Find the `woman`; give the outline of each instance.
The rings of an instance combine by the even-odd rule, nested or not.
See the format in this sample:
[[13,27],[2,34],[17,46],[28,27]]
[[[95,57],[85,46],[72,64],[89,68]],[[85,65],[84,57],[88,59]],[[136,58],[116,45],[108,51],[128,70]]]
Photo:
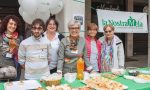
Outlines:
[[100,55],[101,57],[101,43],[96,37],[96,35],[98,31],[98,26],[94,23],[90,23],[89,25],[88,23],[87,30],[86,45],[87,50],[87,54],[90,61],[93,67],[93,70],[97,72],[100,72],[101,63],[99,62],[101,62],[100,57],[101,59]]
[[91,71],[92,69],[92,67],[87,56],[87,52],[85,46],[85,40],[84,38],[79,36],[80,30],[80,23],[77,21],[73,21],[75,20],[71,21],[68,23],[69,33],[70,35],[62,39],[61,43],[60,44],[58,55],[58,59],[57,70],[58,68],[57,72],[60,73],[62,72],[64,74],[70,72],[76,72],[76,68],[77,70],[76,65],[78,59],[80,59],[78,58],[82,56],[83,60],[84,60],[87,67],[87,70]]
[[101,56],[102,64],[101,62],[102,67],[101,68],[102,72],[106,72],[111,70],[113,68],[124,68],[124,50],[122,41],[115,35],[114,34],[115,30],[114,26],[110,25],[106,25],[106,27],[105,25],[103,29],[104,31],[104,36],[100,38],[100,39],[102,43],[102,58]]
[[21,27],[21,23],[20,20],[17,16],[13,15],[9,15],[5,17],[2,22],[0,33],[2,35],[0,35],[1,51],[2,53],[1,54],[0,67],[11,66],[13,66],[17,68],[17,78],[14,80],[19,80],[21,72],[21,70],[20,66],[18,62],[18,57],[17,55],[18,51],[18,47],[22,39],[22,37],[20,36],[22,36],[20,32],[22,31],[20,31]]
[[60,44],[61,39],[65,37],[63,35],[58,33],[57,30],[58,32],[58,23],[54,17],[50,17],[47,21],[46,23],[46,27],[47,29],[45,33],[44,32],[45,37],[51,45],[50,51],[51,57],[51,61],[49,66],[50,68],[50,72],[51,74],[56,72],[57,70],[58,54],[57,56],[59,46]]

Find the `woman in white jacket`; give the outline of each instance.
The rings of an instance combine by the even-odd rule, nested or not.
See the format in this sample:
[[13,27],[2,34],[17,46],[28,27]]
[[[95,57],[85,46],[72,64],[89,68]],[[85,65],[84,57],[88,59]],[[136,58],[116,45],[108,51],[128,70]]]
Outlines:
[[100,40],[102,43],[102,47],[101,62],[101,71],[103,72],[107,72],[111,70],[113,68],[124,68],[124,50],[122,41],[114,34],[115,29],[114,26],[110,25],[106,25],[106,27],[105,25],[103,29],[104,31],[104,36],[100,38]]

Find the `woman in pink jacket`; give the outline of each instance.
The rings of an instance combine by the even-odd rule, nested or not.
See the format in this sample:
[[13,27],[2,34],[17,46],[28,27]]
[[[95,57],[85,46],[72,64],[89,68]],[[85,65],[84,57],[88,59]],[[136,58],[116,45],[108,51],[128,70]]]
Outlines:
[[90,23],[87,27],[87,33],[86,42],[87,54],[90,61],[93,67],[93,70],[97,72],[100,72],[101,65],[100,61],[101,63],[100,57],[101,59],[101,43],[96,37],[96,35],[98,31],[98,26],[94,23]]

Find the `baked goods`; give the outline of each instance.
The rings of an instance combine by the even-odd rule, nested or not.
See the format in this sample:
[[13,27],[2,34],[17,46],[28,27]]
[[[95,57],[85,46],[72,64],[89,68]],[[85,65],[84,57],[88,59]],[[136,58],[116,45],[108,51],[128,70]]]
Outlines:
[[140,74],[136,77],[146,80],[150,80],[150,75],[142,74]]
[[102,77],[94,77],[96,78],[87,79],[85,82],[87,85],[88,86],[95,89],[102,90],[123,90],[128,88],[124,85],[120,83],[106,78]]
[[113,79],[117,78],[117,76],[113,74],[103,74],[102,76],[106,78]]
[[62,78],[62,75],[57,74],[53,74],[49,76],[45,76],[40,79],[45,82],[46,86],[59,85]]
[[72,90],[70,86],[69,88],[69,85],[65,84],[64,85],[60,85],[56,86],[52,85],[53,86],[47,86],[46,89],[49,90]]
[[94,90],[91,88],[86,86],[78,88],[72,88],[67,84],[63,84],[65,85],[60,85],[56,86],[52,85],[53,86],[47,86],[46,89],[49,90]]
[[39,87],[35,90],[46,90],[44,88],[40,87]]
[[88,87],[82,87],[77,90],[94,90],[92,88]]

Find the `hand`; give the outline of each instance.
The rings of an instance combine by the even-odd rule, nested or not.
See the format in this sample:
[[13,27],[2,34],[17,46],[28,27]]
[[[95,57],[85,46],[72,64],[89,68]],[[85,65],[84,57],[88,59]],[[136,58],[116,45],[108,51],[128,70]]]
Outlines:
[[89,73],[90,73],[94,70],[90,69],[92,70],[85,70]]
[[77,57],[82,57],[82,54],[76,54]]
[[97,73],[96,71],[92,70],[90,73],[92,74]]
[[61,72],[57,72],[57,74],[61,75],[63,73]]
[[21,68],[24,69],[25,69],[25,64],[21,65]]
[[93,69],[93,68],[94,67],[90,66],[86,68],[86,72],[87,70],[89,73],[94,70]]
[[57,70],[57,74],[62,74],[62,71],[61,70]]
[[13,50],[15,49],[10,48],[9,51],[9,53],[13,54]]
[[48,66],[50,63],[50,61],[48,61]]

